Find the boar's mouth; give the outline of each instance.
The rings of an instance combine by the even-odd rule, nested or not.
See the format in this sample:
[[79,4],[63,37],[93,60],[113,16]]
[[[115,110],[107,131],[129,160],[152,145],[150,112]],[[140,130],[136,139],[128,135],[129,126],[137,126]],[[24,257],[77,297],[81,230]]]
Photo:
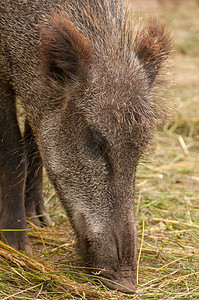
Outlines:
[[114,272],[110,272],[103,270],[100,272],[94,274],[101,276],[99,278],[100,282],[107,286],[109,288],[113,290],[117,290],[121,292],[131,294],[129,293],[134,293],[136,290],[136,282],[135,278],[134,273],[130,267],[129,268],[125,267],[127,268],[122,268],[118,271],[113,273]]

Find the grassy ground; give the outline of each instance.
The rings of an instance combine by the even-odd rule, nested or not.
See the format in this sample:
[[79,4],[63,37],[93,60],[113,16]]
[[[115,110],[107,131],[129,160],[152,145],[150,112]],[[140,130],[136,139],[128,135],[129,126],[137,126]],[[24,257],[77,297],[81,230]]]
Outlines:
[[148,16],[150,12],[160,17],[165,17],[174,36],[175,52],[174,56],[176,84],[174,88],[175,97],[179,99],[179,107],[175,122],[169,128],[164,130],[157,138],[156,154],[151,158],[146,158],[145,162],[139,166],[137,178],[136,209],[140,258],[138,272],[138,289],[135,295],[128,296],[120,293],[109,291],[105,287],[96,285],[81,267],[81,262],[75,248],[75,239],[66,216],[53,191],[47,180],[44,184],[44,192],[47,205],[54,222],[53,228],[35,228],[31,225],[29,234],[33,248],[33,258],[31,259],[1,243],[0,244],[0,299],[199,299],[199,89],[198,85],[199,55],[199,6],[197,1],[164,1],[150,1],[129,1],[140,9],[144,16]]

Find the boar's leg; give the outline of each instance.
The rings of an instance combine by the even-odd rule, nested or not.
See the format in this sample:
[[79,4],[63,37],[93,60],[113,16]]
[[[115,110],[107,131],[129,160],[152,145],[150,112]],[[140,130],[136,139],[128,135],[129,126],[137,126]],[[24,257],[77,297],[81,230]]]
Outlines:
[[44,205],[42,190],[42,162],[38,148],[33,135],[32,130],[27,120],[26,119],[25,128],[24,140],[25,144],[27,153],[27,166],[28,164],[27,171],[26,185],[25,194],[25,200],[26,214],[36,226],[40,227],[41,225],[50,226],[51,224],[51,220]]
[[27,254],[31,254],[31,250],[27,233],[26,229],[26,218],[24,202],[24,195],[26,172],[26,156],[16,116],[15,99],[15,95],[11,85],[0,79],[0,229],[1,227],[0,235],[0,239],[7,243],[13,248],[18,249],[25,250]]

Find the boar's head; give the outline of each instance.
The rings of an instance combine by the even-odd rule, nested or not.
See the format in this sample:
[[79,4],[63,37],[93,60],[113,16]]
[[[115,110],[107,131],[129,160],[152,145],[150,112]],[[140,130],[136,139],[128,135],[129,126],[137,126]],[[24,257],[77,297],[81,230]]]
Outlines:
[[[143,153],[148,142],[160,120],[164,118],[161,104],[154,95],[153,88],[157,80],[160,68],[169,55],[170,51],[170,39],[164,28],[153,20],[133,38],[129,27],[125,22],[115,29],[112,22],[98,20],[83,32],[82,25],[75,26],[66,15],[57,15],[52,18],[51,24],[42,30],[41,55],[42,76],[52,95],[48,105],[48,115],[42,118],[38,138],[44,163],[50,178],[66,210],[77,237],[79,248],[85,263],[93,268],[93,272],[103,277],[102,281],[111,288],[126,292],[136,289],[137,242],[134,212],[134,189],[136,168],[140,157]],[[94,21],[90,18],[87,23]]]

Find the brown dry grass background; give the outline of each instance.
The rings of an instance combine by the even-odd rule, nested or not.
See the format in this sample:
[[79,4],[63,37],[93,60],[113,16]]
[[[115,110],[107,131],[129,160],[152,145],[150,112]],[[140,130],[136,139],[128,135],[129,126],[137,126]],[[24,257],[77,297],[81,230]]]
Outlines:
[[136,210],[138,229],[138,237],[140,256],[138,275],[138,289],[136,293],[128,296],[114,291],[108,291],[105,287],[96,285],[83,268],[75,248],[75,239],[64,211],[59,203],[49,182],[45,179],[44,186],[45,199],[54,223],[52,228],[36,228],[31,225],[29,231],[34,256],[30,259],[23,254],[13,250],[0,242],[0,299],[199,299],[199,1],[169,0],[129,0],[130,5],[136,8],[135,13],[139,12],[143,17],[143,23],[151,15],[166,20],[169,28],[173,35],[175,51],[173,55],[174,63],[174,98],[179,101],[178,110],[175,119],[169,128],[166,128],[158,135],[155,154],[140,165],[137,177]]

